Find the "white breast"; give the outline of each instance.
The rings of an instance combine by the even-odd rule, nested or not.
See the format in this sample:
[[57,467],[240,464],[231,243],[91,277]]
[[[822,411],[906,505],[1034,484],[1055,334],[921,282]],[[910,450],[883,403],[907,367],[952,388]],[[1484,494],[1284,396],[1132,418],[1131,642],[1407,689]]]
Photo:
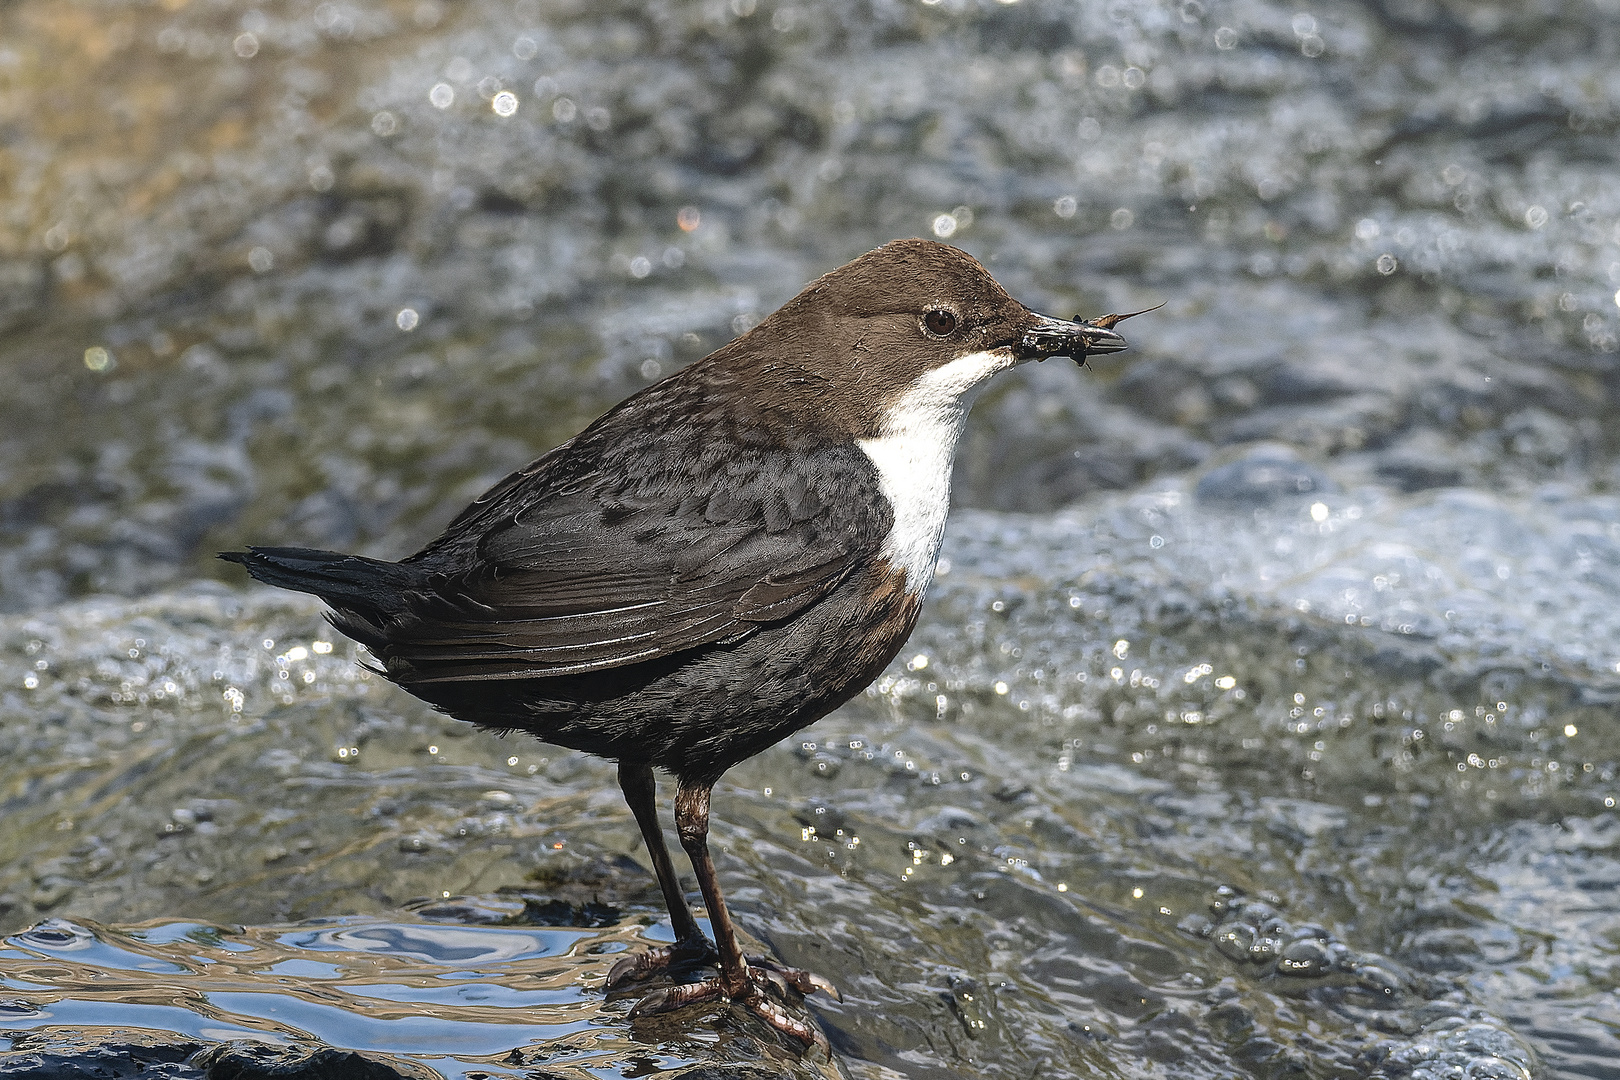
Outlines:
[[991,376],[1016,364],[1010,348],[967,355],[922,375],[890,410],[884,432],[879,437],[858,442],[879,472],[881,487],[893,510],[894,524],[879,553],[893,568],[906,570],[908,591],[920,597],[931,582],[948,512],[954,451],[967,414],[977,393]]

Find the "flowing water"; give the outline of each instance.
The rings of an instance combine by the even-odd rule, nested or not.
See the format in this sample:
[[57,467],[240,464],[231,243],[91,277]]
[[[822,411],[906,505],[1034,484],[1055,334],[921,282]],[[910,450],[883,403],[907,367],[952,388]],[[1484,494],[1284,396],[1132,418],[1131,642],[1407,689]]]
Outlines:
[[[376,1068],[407,1076],[848,1075],[852,1077],[1620,1078],[1620,73],[1620,9],[1612,2],[1324,4],[1262,2],[772,2],[15,0],[0,10],[0,977],[0,1076],[49,1060],[175,1076],[225,1075],[256,1054],[366,1052]],[[1132,351],[1081,371],[1061,360],[1002,377],[969,421],[943,564],[916,636],[889,672],[846,708],[730,773],[716,793],[718,861],[744,928],[766,949],[833,979],[845,1002],[810,1001],[837,1060],[801,1061],[744,1018],[716,1012],[632,1026],[596,982],[612,954],[669,936],[609,764],[450,722],[368,675],[308,599],[250,589],[211,553],[252,540],[406,555],[500,474],[567,437],[613,402],[744,330],[816,274],[895,236],[938,235],[977,255],[1019,299],[1060,316],[1168,305],[1126,325]]]

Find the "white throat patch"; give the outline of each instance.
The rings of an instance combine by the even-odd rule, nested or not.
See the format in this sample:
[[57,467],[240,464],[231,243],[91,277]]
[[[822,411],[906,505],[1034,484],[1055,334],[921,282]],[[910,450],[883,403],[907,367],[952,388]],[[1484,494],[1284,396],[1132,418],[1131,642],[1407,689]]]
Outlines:
[[892,407],[883,434],[857,443],[878,470],[882,491],[891,504],[895,522],[880,551],[892,568],[905,569],[907,590],[920,598],[931,582],[949,508],[950,483],[955,448],[969,409],[988,378],[1016,364],[1011,348],[965,355],[921,376]]

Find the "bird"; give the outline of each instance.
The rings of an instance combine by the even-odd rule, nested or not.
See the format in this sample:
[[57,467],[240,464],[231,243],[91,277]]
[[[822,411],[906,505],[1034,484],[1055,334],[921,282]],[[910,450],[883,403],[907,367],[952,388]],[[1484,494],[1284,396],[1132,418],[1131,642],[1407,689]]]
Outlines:
[[[827,273],[730,344],[628,397],[566,442],[494,484],[419,552],[397,563],[298,547],[256,547],[220,553],[262,583],[319,596],[334,627],[365,647],[382,676],[454,718],[610,759],[643,839],[671,918],[676,944],[621,958],[607,977],[610,990],[644,982],[655,973],[713,963],[714,976],[650,989],[630,1011],[639,1017],[716,999],[740,1005],[802,1043],[825,1042],[820,1032],[782,1007],[789,991],[838,993],[824,978],[744,954],[707,846],[712,788],[728,769],[821,718],[862,690],[896,657],[915,625],[936,564],[948,512],[953,457],[970,405],[991,377],[1024,363],[1064,355],[1078,362],[1127,347],[1113,326],[1130,314],[1071,321],[1038,314],[1011,297],[978,261],[954,245],[900,238]],[[695,873],[715,939],[711,947],[682,892],[657,815],[655,769],[675,778],[675,831]]]

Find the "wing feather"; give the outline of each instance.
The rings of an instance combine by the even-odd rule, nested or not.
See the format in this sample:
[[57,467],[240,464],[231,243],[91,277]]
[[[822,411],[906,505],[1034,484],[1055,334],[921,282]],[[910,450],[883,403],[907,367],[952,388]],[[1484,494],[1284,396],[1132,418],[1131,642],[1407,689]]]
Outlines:
[[[872,561],[893,520],[869,461],[853,445],[805,452],[770,451],[709,438],[683,455],[661,448],[644,463],[587,474],[577,461],[552,455],[507,479],[459,520],[483,530],[474,538],[443,537],[421,557],[434,585],[413,595],[389,631],[383,658],[393,678],[407,684],[560,676],[636,664],[706,646],[721,646],[744,639],[763,625],[791,617],[829,594],[856,568]],[[570,476],[568,490],[541,492],[551,479],[546,462]],[[428,566],[434,552],[459,553],[459,566],[443,556]],[[573,453],[590,453],[589,440],[575,442]],[[679,474],[659,477],[660,466]]]

